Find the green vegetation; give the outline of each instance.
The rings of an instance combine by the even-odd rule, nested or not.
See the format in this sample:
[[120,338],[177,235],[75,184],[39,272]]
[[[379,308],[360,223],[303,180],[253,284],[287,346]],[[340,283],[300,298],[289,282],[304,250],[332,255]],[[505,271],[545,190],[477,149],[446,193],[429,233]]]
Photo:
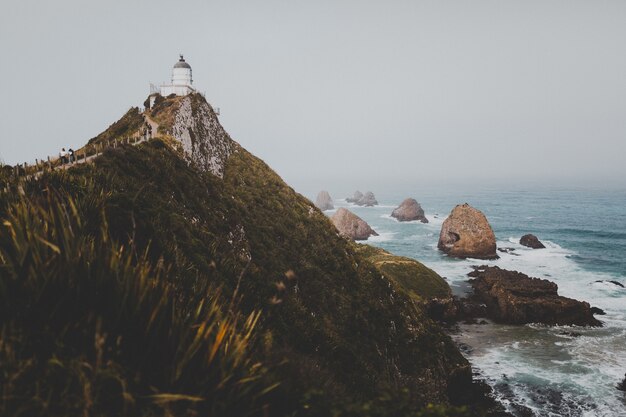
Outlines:
[[110,141],[130,136],[140,129],[143,123],[143,118],[137,107],[131,107],[122,118],[115,122],[104,131],[95,137],[89,140],[88,144],[91,145],[99,144],[104,145],[108,145]]
[[359,244],[356,251],[371,263],[388,279],[395,285],[397,290],[406,294],[412,299],[416,301],[424,301],[433,298],[446,298],[451,297],[451,291],[449,286],[443,278],[439,276],[436,272],[417,261],[410,258],[402,257],[393,255],[381,249],[366,245]]
[[169,97],[166,99],[159,95],[155,101],[154,105],[150,112],[150,117],[159,123],[159,133],[164,134],[170,133],[175,120],[175,115],[182,99],[182,97]]
[[[0,238],[0,300],[2,304],[0,352],[0,415],[160,415],[377,416],[446,416],[475,415],[481,407],[453,408],[471,402],[471,368],[447,335],[410,298],[444,294],[446,287],[424,267],[389,268],[383,263],[403,259],[356,245],[338,236],[330,221],[305,198],[293,191],[265,164],[235,143],[221,179],[195,168],[164,140],[157,139],[138,145],[109,149],[92,164],[78,165],[65,172],[47,172],[37,180],[11,184],[9,193],[0,193],[0,218],[5,219]],[[167,99],[154,108],[159,124],[173,117],[176,99]],[[414,269],[419,275],[416,284],[410,275]]]
[[170,270],[166,263],[152,264],[134,244],[121,245],[111,238],[101,215],[105,194],[95,194],[86,199],[75,201],[64,193],[58,194],[49,189],[44,194],[18,198],[8,204],[0,236],[0,324],[2,331],[0,338],[0,414],[32,416],[109,415],[186,415],[192,411],[212,415],[254,415],[260,412],[264,395],[272,389],[263,366],[252,358],[251,350],[258,336],[258,311],[243,316],[235,307],[229,309],[217,290],[207,283],[184,300],[174,296],[174,289],[163,277]]

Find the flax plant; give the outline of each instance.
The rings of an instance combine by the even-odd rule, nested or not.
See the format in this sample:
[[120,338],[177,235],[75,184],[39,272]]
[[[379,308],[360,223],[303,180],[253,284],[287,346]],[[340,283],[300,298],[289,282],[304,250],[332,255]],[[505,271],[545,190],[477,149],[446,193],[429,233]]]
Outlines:
[[[145,252],[138,254],[132,243],[122,246],[110,238],[106,221],[101,220],[98,231],[84,219],[104,218],[104,207],[98,207],[98,201],[76,201],[66,195],[49,192],[36,196],[22,196],[11,199],[0,227],[0,415],[47,416],[204,415],[258,415],[267,409],[264,403],[267,394],[275,386],[268,382],[266,367],[252,359],[259,328],[259,312],[243,315],[221,296],[219,289],[207,284],[183,303],[166,279],[172,269],[162,261],[152,266]],[[93,216],[93,210],[101,210],[101,216]],[[211,282],[206,276],[198,282]]]

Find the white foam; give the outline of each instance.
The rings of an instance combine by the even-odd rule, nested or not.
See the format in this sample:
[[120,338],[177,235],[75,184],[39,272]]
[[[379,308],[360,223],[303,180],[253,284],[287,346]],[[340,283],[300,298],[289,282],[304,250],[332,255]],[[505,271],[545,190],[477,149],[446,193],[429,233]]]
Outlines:
[[441,226],[447,217],[448,216],[443,216],[439,215],[431,214],[426,213],[425,216],[428,220],[430,225],[437,226]]
[[[553,326],[531,325],[520,328],[510,327],[498,337],[503,339],[502,344],[473,351],[469,358],[491,384],[503,381],[503,374],[511,381],[523,381],[532,376],[542,380],[533,382],[536,386],[552,387],[574,402],[592,402],[595,408],[578,412],[586,416],[609,416],[626,415],[626,410],[622,415],[615,412],[623,406],[618,398],[620,394],[613,386],[623,378],[626,368],[626,346],[623,342],[626,338],[626,290],[613,284],[605,282],[597,283],[596,280],[616,280],[609,274],[585,271],[571,258],[574,252],[563,248],[551,241],[543,241],[547,248],[534,250],[520,245],[517,239],[512,237],[498,243],[499,248],[504,246],[516,249],[511,253],[498,252],[500,259],[480,262],[506,269],[520,271],[530,276],[549,279],[559,285],[559,294],[587,302],[605,310],[606,316],[597,316],[604,324],[603,328],[584,328],[572,326]],[[446,274],[451,280],[465,281],[468,266],[477,261],[465,260],[454,264],[444,263],[429,266],[441,274]],[[527,386],[511,384],[514,393],[524,405],[536,410],[539,415],[548,415],[545,409],[538,409],[526,395]],[[504,327],[494,326],[497,332]],[[581,336],[566,336],[572,334]]]
[[426,225],[429,223],[424,223],[419,220],[404,221],[400,221],[389,214],[381,214],[379,217],[393,222],[396,223],[404,225]]
[[395,234],[394,232],[378,231],[377,229],[378,236],[373,236],[369,237],[367,241],[369,242],[376,243],[384,242],[393,240]]

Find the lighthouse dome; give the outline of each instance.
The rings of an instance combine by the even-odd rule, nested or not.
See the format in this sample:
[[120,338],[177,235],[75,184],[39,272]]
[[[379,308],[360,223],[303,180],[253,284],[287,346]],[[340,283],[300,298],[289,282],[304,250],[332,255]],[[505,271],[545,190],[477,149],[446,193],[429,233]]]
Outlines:
[[174,66],[174,68],[186,68],[191,69],[191,67],[184,59],[182,55],[181,54],[180,59]]

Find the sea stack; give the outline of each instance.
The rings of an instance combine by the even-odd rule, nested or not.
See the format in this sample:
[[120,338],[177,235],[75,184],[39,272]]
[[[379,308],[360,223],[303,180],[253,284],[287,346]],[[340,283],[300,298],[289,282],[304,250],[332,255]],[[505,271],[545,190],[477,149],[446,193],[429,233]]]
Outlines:
[[366,240],[371,236],[379,236],[366,222],[356,215],[343,207],[338,209],[336,213],[331,218],[331,220],[341,235],[354,240]]
[[320,191],[318,195],[317,196],[315,204],[319,209],[323,211],[335,209],[334,208],[333,202],[331,197],[327,191]]
[[419,203],[415,199],[411,198],[407,198],[391,213],[391,217],[395,218],[399,221],[414,221],[418,220],[424,223],[428,223],[428,220],[425,215],[424,211]]
[[346,202],[351,203],[356,203],[363,197],[363,193],[357,190],[353,195],[353,197],[348,197],[346,198]]
[[522,236],[519,243],[524,246],[534,249],[540,249],[545,248],[545,246],[535,235],[531,234],[527,234],[523,236]]
[[438,245],[439,249],[451,256],[463,258],[494,259],[498,258],[496,251],[496,241],[494,233],[484,214],[478,210],[465,203],[454,208],[448,218],[444,222],[440,234]]
[[373,206],[378,205],[378,203],[374,195],[371,191],[367,191],[356,203],[357,205],[369,207],[369,206]]

